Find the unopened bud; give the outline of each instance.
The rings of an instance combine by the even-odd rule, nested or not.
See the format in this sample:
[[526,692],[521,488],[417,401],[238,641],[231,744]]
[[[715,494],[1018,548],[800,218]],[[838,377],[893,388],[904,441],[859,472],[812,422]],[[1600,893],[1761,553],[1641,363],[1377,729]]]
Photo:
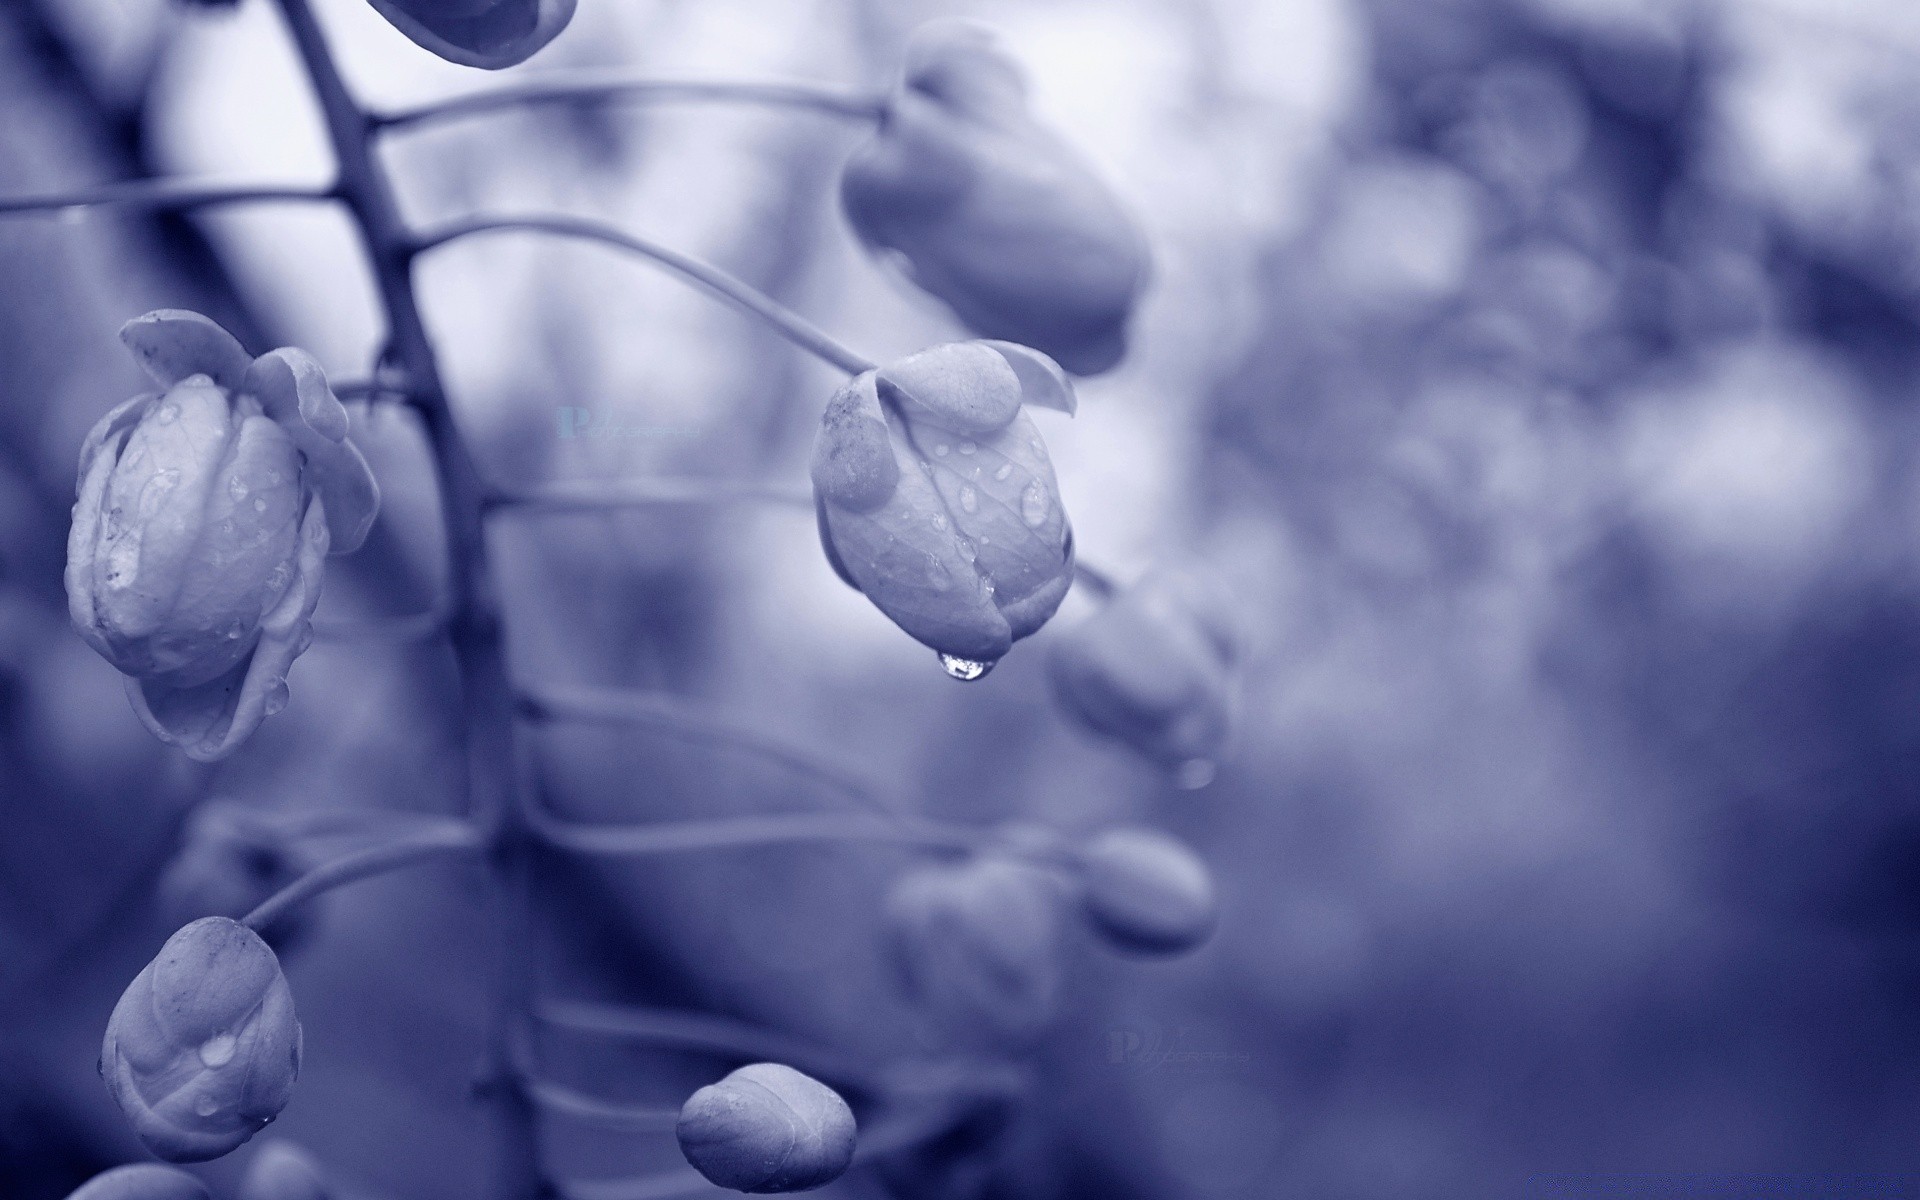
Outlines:
[[706,1179],[719,1186],[747,1193],[797,1192],[820,1187],[841,1175],[852,1161],[857,1124],[846,1102],[831,1088],[794,1069],[778,1063],[757,1063],[741,1068],[694,1093],[683,1106],[675,1133],[684,1156]]
[[235,1200],[329,1200],[329,1192],[317,1161],[304,1148],[284,1139],[266,1141],[255,1153],[243,1176]]
[[1095,929],[1120,949],[1147,955],[1184,954],[1205,942],[1213,934],[1218,918],[1217,900],[1210,870],[1185,843],[1157,831],[1140,828],[1118,828],[1096,836],[1081,851],[1084,888],[1082,896],[1085,911]]
[[141,1163],[117,1167],[99,1174],[68,1196],[67,1200],[210,1200],[209,1192],[198,1178],[178,1168],[149,1163]]

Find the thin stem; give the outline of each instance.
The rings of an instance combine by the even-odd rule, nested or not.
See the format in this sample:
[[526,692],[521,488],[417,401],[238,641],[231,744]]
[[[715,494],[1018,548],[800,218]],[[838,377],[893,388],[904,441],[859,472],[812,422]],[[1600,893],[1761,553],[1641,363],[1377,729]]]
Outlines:
[[373,152],[371,121],[347,89],[307,0],[277,0],[318,102],[337,162],[339,194],[353,217],[388,321],[387,359],[407,381],[434,458],[447,534],[449,638],[458,670],[466,751],[465,781],[470,811],[486,840],[497,908],[492,1019],[488,1030],[486,1075],[478,1091],[492,1123],[494,1160],[485,1173],[489,1194],[501,1200],[530,1200],[550,1194],[539,1163],[534,1108],[514,1067],[514,1045],[524,1037],[532,1000],[536,948],[529,892],[531,842],[512,792],[518,777],[503,631],[489,566],[482,509],[484,490],[476,461],[458,429],[413,284],[414,241],[401,213],[391,180]]
[[679,1110],[654,1108],[618,1103],[591,1096],[566,1086],[535,1078],[523,1079],[523,1085],[535,1102],[544,1108],[592,1124],[621,1131],[644,1132],[672,1131],[677,1123]]
[[113,182],[60,193],[0,198],[0,216],[50,215],[104,207],[180,211],[233,204],[288,201],[305,202],[326,202],[340,199],[337,189],[282,185],[216,183],[192,179],[160,178]]
[[486,498],[490,508],[559,513],[665,506],[716,505],[734,503],[763,504],[812,510],[813,496],[801,489],[741,480],[686,478],[658,478],[637,480],[565,480],[526,485],[495,486]]
[[563,720],[593,723],[641,725],[691,740],[755,754],[817,781],[876,812],[891,813],[893,809],[881,796],[880,790],[852,770],[824,756],[803,743],[786,741],[721,717],[700,711],[686,702],[631,689],[552,685],[523,686],[516,700],[520,714],[534,723],[550,723]]
[[563,215],[538,215],[517,217],[480,217],[456,220],[421,234],[413,245],[419,254],[461,239],[492,232],[529,232],[590,241],[642,256],[702,286],[759,319],[795,345],[854,376],[875,368],[873,363],[843,345],[764,293],[714,266],[664,246],[627,233],[605,222]]
[[240,921],[254,931],[262,930],[300,903],[339,886],[382,874],[446,853],[477,851],[482,841],[472,828],[462,824],[410,835],[342,855],[303,874],[257,906]]
[[1120,590],[1118,583],[1105,571],[1076,558],[1075,567],[1075,582],[1083,586],[1090,592],[1093,599],[1102,602],[1110,601]]
[[745,1061],[778,1061],[851,1090],[877,1092],[882,1085],[875,1070],[831,1050],[753,1023],[711,1014],[639,1006],[570,1001],[549,1001],[535,1011],[540,1023],[572,1033],[621,1039]]
[[999,844],[991,835],[941,823],[917,819],[849,813],[789,813],[634,824],[591,824],[558,819],[534,808],[528,822],[541,839],[561,849],[594,856],[627,857],[811,843],[881,843],[933,850],[966,852],[984,849]]
[[740,82],[646,78],[620,72],[583,71],[522,80],[515,84],[374,115],[377,126],[392,128],[453,119],[544,102],[594,102],[598,101],[735,103],[796,109],[867,123],[878,122],[887,108],[883,95],[855,93],[803,82]]

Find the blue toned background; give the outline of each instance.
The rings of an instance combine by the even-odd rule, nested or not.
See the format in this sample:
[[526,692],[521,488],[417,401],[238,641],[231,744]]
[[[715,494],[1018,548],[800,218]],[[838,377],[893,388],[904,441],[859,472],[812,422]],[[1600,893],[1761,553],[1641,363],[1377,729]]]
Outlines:
[[[539,682],[639,685],[857,765],[901,811],[1090,828],[1142,819],[1190,839],[1218,871],[1225,909],[1218,939],[1190,959],[1138,966],[1075,942],[1067,1013],[1041,1045],[1039,1104],[963,1196],[1167,1200],[1519,1197],[1539,1178],[1920,1176],[1920,586],[1913,385],[1920,362],[1920,9],[1906,0],[1131,0],[895,4],[872,0],[583,0],[574,27],[531,67],[629,65],[663,73],[884,84],[911,25],[950,12],[993,21],[1032,74],[1036,108],[1091,156],[1151,232],[1158,270],[1123,368],[1082,386],[1080,416],[1045,424],[1081,552],[1124,578],[1193,553],[1230,579],[1252,639],[1232,750],[1198,791],[1065,724],[1045,685],[1046,644],[1092,610],[1080,595],[982,682],[962,687],[827,568],[806,510],[743,507],[501,519],[495,527],[516,672]],[[288,709],[220,767],[194,766],[141,730],[112,671],[68,629],[59,575],[79,439],[108,407],[144,387],[113,337],[122,320],[162,305],[207,311],[256,347],[298,342],[343,377],[366,372],[379,324],[349,227],[336,215],[270,207],[167,220],[105,215],[0,226],[0,1196],[54,1200],[98,1168],[142,1155],[93,1072],[107,1011],[176,921],[155,887],[194,801],[451,810],[455,720],[445,651],[341,636],[370,616],[422,611],[438,588],[438,521],[422,442],[401,414],[355,409],[388,505],[368,549],[335,562]],[[459,410],[495,478],[513,481],[702,475],[803,486],[812,431],[835,378],[735,314],[648,268],[577,245],[492,238],[445,251],[424,266],[424,298]],[[509,114],[405,134],[391,150],[412,219],[549,206],[602,217],[720,263],[882,360],[959,335],[947,316],[861,253],[834,209],[835,175],[858,134],[808,115],[616,106]],[[541,974],[570,994],[707,1009],[787,1029],[877,1063],[913,1050],[919,1034],[879,948],[875,901],[906,859],[887,849],[778,848],[565,871]],[[275,1127],[333,1163],[354,1198],[469,1196],[480,1161],[466,1095],[481,1022],[478,878],[448,864],[329,896],[286,959],[308,1040],[302,1088]],[[0,25],[0,190],[12,195],[146,171],[320,182],[327,166],[317,118],[267,5],[199,15],[156,0],[9,0]],[[586,728],[532,741],[551,801],[576,817],[811,810],[845,801],[759,756],[660,735]],[[322,2],[351,84],[378,105],[470,88],[474,74],[423,55],[358,0]],[[675,1103],[712,1072],[699,1060],[554,1045],[569,1078],[646,1103]],[[591,1175],[675,1164],[672,1137],[608,1135],[553,1122],[555,1160]],[[866,1174],[822,1195],[884,1196]]]

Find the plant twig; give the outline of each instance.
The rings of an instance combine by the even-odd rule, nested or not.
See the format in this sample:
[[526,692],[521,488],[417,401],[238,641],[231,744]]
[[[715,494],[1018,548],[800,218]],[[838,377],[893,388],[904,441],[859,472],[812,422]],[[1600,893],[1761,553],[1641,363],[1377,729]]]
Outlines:
[[623,480],[569,480],[493,487],[487,498],[489,508],[558,513],[645,507],[742,503],[813,509],[812,495],[803,489],[743,480],[689,478],[656,478]]
[[522,1084],[537,1104],[552,1111],[606,1128],[635,1132],[657,1132],[674,1130],[680,1110],[638,1106],[608,1101],[547,1080],[528,1078]]
[[1120,591],[1120,586],[1109,573],[1080,559],[1076,558],[1074,569],[1076,584],[1084,586],[1095,600],[1103,602],[1109,601]]
[[875,368],[873,363],[843,345],[777,301],[717,267],[654,242],[627,233],[608,223],[565,215],[532,215],[512,217],[478,217],[455,220],[421,234],[414,243],[416,253],[423,253],[462,239],[494,232],[526,232],[590,241],[644,257],[707,289],[759,319],[795,345],[854,376]]
[[395,128],[460,118],[510,108],[548,102],[698,102],[744,104],[796,109],[870,124],[878,121],[887,109],[884,95],[855,93],[802,82],[741,82],[702,80],[673,80],[637,76],[623,72],[579,71],[524,79],[514,84],[375,115],[373,119],[379,127]]
[[744,1061],[779,1061],[832,1083],[857,1091],[877,1092],[882,1086],[877,1072],[869,1066],[853,1061],[837,1051],[746,1021],[711,1014],[641,1006],[574,1001],[548,1001],[535,1011],[542,1024],[573,1033],[631,1041]]
[[630,824],[583,823],[556,818],[534,807],[529,815],[529,825],[542,840],[571,852],[608,857],[633,857],[790,844],[851,842],[892,844],[923,849],[966,852],[998,844],[990,835],[927,820],[851,813],[785,813]]
[[340,197],[335,189],[285,185],[223,183],[181,178],[151,178],[108,183],[64,192],[18,197],[0,197],[0,216],[56,215],[104,207],[177,211],[243,203],[336,201]]
[[399,837],[337,857],[307,872],[272,895],[241,919],[241,923],[256,931],[262,930],[295,906],[312,897],[342,885],[382,874],[441,854],[476,851],[483,845],[476,831],[465,823],[443,822],[440,828]]

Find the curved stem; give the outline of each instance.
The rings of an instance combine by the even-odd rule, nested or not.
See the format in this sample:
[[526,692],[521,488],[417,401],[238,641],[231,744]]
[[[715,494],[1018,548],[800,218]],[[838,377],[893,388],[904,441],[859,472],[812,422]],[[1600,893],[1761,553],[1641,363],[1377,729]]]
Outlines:
[[577,686],[523,686],[517,698],[519,713],[531,722],[548,723],[563,720],[607,724],[636,724],[692,740],[755,754],[817,781],[877,812],[892,813],[878,789],[855,773],[801,743],[785,741],[715,715],[701,712],[685,702],[630,689]]
[[758,290],[710,264],[626,232],[604,222],[563,215],[538,215],[518,217],[480,217],[456,220],[421,234],[414,243],[416,253],[422,253],[461,239],[492,232],[530,232],[594,242],[645,257],[694,282],[759,319],[794,344],[853,376],[874,368],[873,363],[839,343],[806,320]]
[[529,824],[541,839],[560,849],[596,856],[627,857],[811,843],[882,843],[925,849],[963,852],[984,849],[999,844],[991,835],[932,821],[848,813],[791,813],[630,824],[593,824],[557,819],[535,808],[529,815]]
[[392,128],[452,119],[544,102],[590,102],[601,101],[734,103],[790,108],[869,123],[877,122],[885,112],[886,99],[883,95],[854,93],[802,82],[741,82],[647,78],[619,72],[579,72],[523,80],[511,85],[374,115],[375,125]]
[[882,1085],[875,1070],[821,1046],[749,1022],[705,1013],[637,1006],[571,1001],[550,1001],[535,1011],[542,1024],[572,1033],[632,1041],[745,1061],[780,1061],[831,1083],[857,1091],[878,1092]]
[[679,1110],[654,1108],[618,1103],[591,1096],[566,1086],[535,1078],[526,1078],[522,1084],[536,1103],[549,1110],[606,1128],[634,1132],[672,1131],[678,1122]]
[[400,838],[340,856],[305,873],[262,902],[240,921],[258,933],[296,905],[339,886],[395,870],[441,854],[478,851],[483,845],[476,831],[463,823]]
[[232,204],[288,201],[305,202],[326,202],[340,199],[337,189],[305,187],[292,185],[226,184],[189,179],[159,178],[116,182],[51,194],[0,198],[0,216],[49,215],[102,207],[179,211]]
[[495,486],[486,498],[490,509],[517,509],[542,513],[562,513],[659,506],[759,503],[812,510],[813,496],[801,489],[741,480],[686,478],[656,478],[635,480],[582,480],[554,481],[529,485]]
[[1092,598],[1102,602],[1110,601],[1120,590],[1119,585],[1108,572],[1076,558],[1075,565],[1075,584],[1083,585],[1091,594]]
[[465,784],[471,813],[485,839],[497,908],[492,1019],[488,1033],[486,1074],[478,1090],[493,1128],[493,1159],[485,1173],[489,1194],[503,1200],[531,1200],[551,1193],[540,1167],[533,1106],[514,1067],[513,1047],[524,1035],[532,1000],[536,945],[530,900],[530,840],[512,792],[519,777],[502,625],[487,557],[481,475],[455,420],[434,349],[421,314],[413,278],[415,242],[401,214],[391,180],[373,152],[371,121],[344,84],[308,0],[277,0],[320,108],[337,162],[339,194],[353,218],[388,320],[386,360],[407,380],[432,453],[441,495],[447,542],[449,638],[458,670],[466,754]]

